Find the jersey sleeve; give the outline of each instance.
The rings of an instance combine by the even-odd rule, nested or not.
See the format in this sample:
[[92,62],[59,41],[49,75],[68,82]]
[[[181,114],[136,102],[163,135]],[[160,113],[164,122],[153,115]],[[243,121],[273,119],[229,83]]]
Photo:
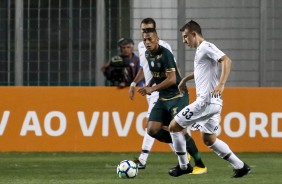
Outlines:
[[166,72],[169,72],[176,71],[176,65],[175,63],[173,54],[169,51],[167,50],[168,51],[164,52],[164,58],[163,56],[164,62],[164,67]]
[[207,56],[215,61],[219,62],[217,61],[219,61],[221,57],[225,55],[225,53],[224,53],[213,44],[211,43],[205,43],[207,44],[206,46]]

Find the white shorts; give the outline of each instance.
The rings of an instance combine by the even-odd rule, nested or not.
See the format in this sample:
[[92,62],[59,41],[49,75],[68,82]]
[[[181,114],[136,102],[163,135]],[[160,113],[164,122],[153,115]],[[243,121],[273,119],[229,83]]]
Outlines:
[[159,97],[159,93],[158,92],[154,92],[150,95],[147,95],[147,99],[148,105],[147,116],[145,117],[149,118],[151,111],[157,101]]
[[174,118],[175,120],[181,127],[186,128],[190,127],[192,131],[199,130],[204,133],[215,134],[217,134],[221,117],[220,116],[222,108],[222,105],[214,103],[202,103],[202,104],[196,101],[183,108]]

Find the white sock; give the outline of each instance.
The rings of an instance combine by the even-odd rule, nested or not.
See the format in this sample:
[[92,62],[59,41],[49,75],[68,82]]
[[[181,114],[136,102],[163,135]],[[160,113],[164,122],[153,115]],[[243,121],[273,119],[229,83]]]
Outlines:
[[174,149],[176,153],[185,153],[183,154],[178,154],[178,161],[181,169],[185,170],[187,169],[187,165],[189,162],[187,155],[186,146],[186,141],[184,136],[182,132],[170,132],[172,139]]
[[244,165],[244,163],[234,154],[226,143],[221,140],[217,138],[213,145],[209,146],[218,156],[226,160],[231,164],[234,169],[238,169],[243,167]]
[[243,168],[244,165],[243,161],[241,161],[232,151],[232,153],[229,158],[225,159],[233,166],[234,169],[239,169]]
[[146,164],[149,154],[149,152],[150,152],[155,140],[154,138],[149,135],[148,136],[147,130],[147,128],[144,136],[143,138],[142,149],[143,150],[149,151],[147,152],[141,152],[141,153],[139,157],[139,161],[144,165]]
[[175,152],[174,148],[172,143],[169,143],[169,145],[173,152]]

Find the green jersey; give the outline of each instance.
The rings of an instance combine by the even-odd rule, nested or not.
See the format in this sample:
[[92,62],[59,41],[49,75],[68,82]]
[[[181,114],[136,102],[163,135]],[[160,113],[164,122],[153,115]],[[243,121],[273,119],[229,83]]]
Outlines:
[[169,99],[174,97],[180,94],[179,90],[178,89],[178,84],[180,83],[181,79],[181,78],[176,65],[173,54],[167,49],[160,45],[159,44],[159,49],[155,52],[151,52],[147,50],[145,53],[145,56],[148,62],[149,68],[152,74],[154,82],[158,84],[165,80],[166,78],[166,72],[176,72],[176,84],[173,85],[165,89],[159,90],[159,98],[162,99]]

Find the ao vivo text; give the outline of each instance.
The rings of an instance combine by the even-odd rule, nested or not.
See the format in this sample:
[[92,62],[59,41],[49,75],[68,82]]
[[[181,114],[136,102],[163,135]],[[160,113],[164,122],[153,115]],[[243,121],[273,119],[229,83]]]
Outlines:
[[[282,112],[274,112],[268,115],[262,112],[251,112],[247,115],[239,112],[231,112],[223,116],[219,133],[223,131],[228,137],[239,137],[247,133],[249,137],[282,137]],[[125,120],[121,120],[120,113],[118,112],[93,112],[91,118],[87,122],[84,111],[78,111],[76,115],[77,119],[71,121],[77,121],[77,122],[84,137],[94,136],[95,131],[99,131],[103,137],[109,137],[109,130],[110,126],[114,126],[119,137],[126,137],[132,129],[136,128],[137,133],[141,136],[143,136],[145,132],[144,127],[144,122],[146,122],[146,112],[139,113],[131,112],[127,113]],[[27,112],[22,122],[19,134],[21,136],[25,136],[30,133],[40,136],[44,134],[51,136],[61,136],[67,131],[68,121],[67,117],[63,112],[55,111],[48,112],[45,116],[43,122],[40,122],[36,111],[27,111]],[[11,115],[11,111],[4,111],[1,118],[0,127],[0,136],[4,136]],[[102,130],[96,130],[96,126],[101,123]],[[56,128],[52,128],[52,123],[56,123]],[[110,117],[114,121],[110,122]],[[236,128],[234,128],[234,124],[236,124]],[[280,126],[278,125],[280,120]]]

